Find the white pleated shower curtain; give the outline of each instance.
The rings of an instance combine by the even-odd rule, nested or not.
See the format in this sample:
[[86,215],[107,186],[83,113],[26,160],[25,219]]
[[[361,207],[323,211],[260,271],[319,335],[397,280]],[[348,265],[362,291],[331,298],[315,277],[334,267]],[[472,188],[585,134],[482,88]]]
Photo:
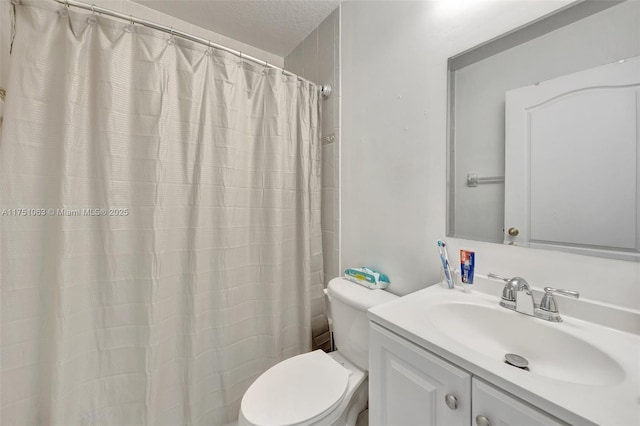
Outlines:
[[318,132],[318,87],[241,60],[236,56],[124,22],[73,12],[52,3],[24,1],[16,7],[16,20],[5,116],[0,144],[1,250],[1,425],[219,425],[236,419],[243,393],[258,375],[278,361],[311,349],[311,313],[322,301],[320,206],[320,150]]

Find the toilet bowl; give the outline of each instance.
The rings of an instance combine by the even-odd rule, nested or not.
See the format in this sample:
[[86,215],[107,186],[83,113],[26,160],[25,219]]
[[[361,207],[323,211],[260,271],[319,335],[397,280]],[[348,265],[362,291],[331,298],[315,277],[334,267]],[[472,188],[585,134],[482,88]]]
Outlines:
[[333,317],[334,338],[338,350],[327,354],[320,350],[295,356],[277,364],[258,377],[243,396],[238,423],[247,426],[296,426],[319,425],[355,425],[359,413],[366,408],[368,396],[368,330],[367,309],[398,297],[383,290],[371,290],[342,278],[334,278],[329,284],[327,291]]

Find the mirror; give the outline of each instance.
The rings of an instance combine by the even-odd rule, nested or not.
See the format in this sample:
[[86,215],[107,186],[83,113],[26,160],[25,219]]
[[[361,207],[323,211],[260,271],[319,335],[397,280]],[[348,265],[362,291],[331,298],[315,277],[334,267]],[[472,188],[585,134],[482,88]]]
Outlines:
[[449,122],[447,235],[459,238],[521,246],[544,248],[625,260],[640,261],[640,9],[640,1],[587,1],[580,2],[449,59]]

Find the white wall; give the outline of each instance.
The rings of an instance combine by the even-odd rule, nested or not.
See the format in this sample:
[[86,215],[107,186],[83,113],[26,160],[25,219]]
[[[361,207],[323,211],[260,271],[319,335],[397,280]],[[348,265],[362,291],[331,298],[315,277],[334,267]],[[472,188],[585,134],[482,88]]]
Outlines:
[[[465,2],[347,2],[342,5],[341,54],[342,95],[341,156],[342,266],[369,264],[389,274],[392,282],[389,290],[399,294],[405,294],[439,281],[439,262],[435,241],[445,236],[446,200],[446,164],[447,58],[566,5],[569,1]],[[524,276],[535,287],[549,285],[579,289],[586,298],[640,308],[640,264],[463,240],[449,239],[451,257],[456,260],[458,248],[476,249],[477,272]],[[496,295],[501,290],[496,283]]]
[[504,184],[481,185],[474,187],[466,187],[466,174],[473,171],[482,176],[504,176],[505,132],[505,91],[558,77],[619,60],[640,55],[640,2],[633,1],[620,4],[458,70],[452,75],[455,82],[455,206],[454,233],[457,237],[496,242],[503,242],[504,210]]

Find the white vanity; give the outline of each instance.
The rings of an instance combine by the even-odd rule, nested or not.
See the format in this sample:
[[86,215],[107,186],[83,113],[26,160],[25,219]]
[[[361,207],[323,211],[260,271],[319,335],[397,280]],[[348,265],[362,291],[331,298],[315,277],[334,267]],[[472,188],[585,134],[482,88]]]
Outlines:
[[[370,388],[369,417],[371,425],[546,425],[571,424],[640,425],[640,340],[637,313],[587,300],[580,301],[557,298],[563,322],[555,323],[528,316],[499,306],[501,283],[481,278],[472,293],[464,293],[459,289],[449,290],[436,285],[370,310]],[[505,363],[504,357],[509,352],[528,359],[528,371]],[[608,327],[597,323],[600,317],[607,318]],[[611,328],[619,323],[624,330]]]

